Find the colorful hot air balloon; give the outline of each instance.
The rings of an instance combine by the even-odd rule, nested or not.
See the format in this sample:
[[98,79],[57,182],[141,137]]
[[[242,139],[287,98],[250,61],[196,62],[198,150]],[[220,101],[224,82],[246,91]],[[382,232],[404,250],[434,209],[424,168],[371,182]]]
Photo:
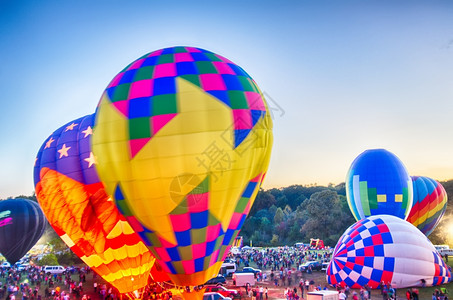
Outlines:
[[56,130],[45,142],[39,151],[34,171],[36,193],[39,203],[51,225],[72,251],[97,273],[114,286],[122,293],[132,292],[143,287],[147,284],[150,270],[153,265],[154,259],[151,254],[138,235],[120,213],[100,182],[95,169],[96,161],[91,150],[90,140],[95,116],[89,115],[73,121]]
[[193,286],[202,284],[216,275],[242,225],[259,189],[269,163],[272,141],[272,122],[263,96],[253,79],[241,68],[224,57],[202,49],[189,47],[172,47],[149,53],[131,63],[112,80],[103,94],[96,113],[96,122],[93,137],[93,151],[98,159],[97,170],[109,193],[113,195],[117,205],[150,248],[160,265],[176,285]]
[[327,269],[327,279],[329,284],[337,284],[354,288],[359,288],[366,285],[376,289],[381,282],[391,283],[393,287],[400,288],[422,285],[421,279],[425,280],[427,286],[440,285],[451,281],[451,272],[430,241],[414,226],[408,222],[391,215],[377,215],[362,219],[347,229],[337,244],[332,255],[332,259]]
[[419,229],[427,236],[436,228],[443,216],[446,210],[447,204],[447,193],[441,184],[435,180],[427,177],[412,176],[413,187],[413,191],[414,198],[412,208],[406,221],[408,221]]
[[392,153],[384,149],[365,150],[354,160],[348,172],[346,180],[346,186],[347,198],[350,209],[355,219],[359,220],[372,215],[385,214],[393,215],[405,220],[412,206],[413,197],[412,192],[412,181],[403,163]]
[[25,199],[18,198],[0,201],[0,253],[7,259],[10,264],[14,264],[18,261],[34,246],[44,233],[47,222],[41,209],[36,202]]

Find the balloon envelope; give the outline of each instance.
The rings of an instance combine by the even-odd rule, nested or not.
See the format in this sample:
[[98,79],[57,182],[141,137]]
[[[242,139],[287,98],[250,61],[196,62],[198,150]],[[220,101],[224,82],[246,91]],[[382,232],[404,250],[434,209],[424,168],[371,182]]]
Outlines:
[[146,286],[149,273],[154,261],[153,257],[138,235],[120,213],[100,182],[95,169],[96,161],[91,150],[91,138],[94,116],[90,115],[72,121],[58,129],[44,142],[38,154],[34,172],[36,194],[39,202],[47,218],[54,229],[75,254],[79,256],[83,261],[107,281],[113,285],[122,293],[130,292]]
[[413,199],[412,191],[413,191],[411,178],[402,162],[392,153],[384,149],[373,149],[364,151],[354,160],[348,172],[346,180],[346,188],[348,204],[355,219],[358,220],[372,215],[385,214],[393,215],[402,219],[406,219],[411,208]]
[[414,176],[412,178],[414,194],[414,198],[413,205],[409,214],[407,221],[415,226],[427,236],[434,230],[441,220],[446,210],[447,204],[447,194],[443,186],[435,180],[428,177]]
[[0,201],[0,251],[11,264],[14,264],[22,258],[36,243],[41,237],[45,230],[47,222],[41,209],[37,203],[33,201],[25,199],[18,198]]
[[440,285],[451,281],[451,272],[430,241],[414,226],[408,222],[391,215],[378,215],[365,218],[354,224],[346,230],[335,247],[331,261],[327,269],[327,279],[329,284],[347,285],[352,288],[359,288],[366,285],[376,289],[381,282],[390,283],[396,288],[401,288],[421,285],[421,279],[425,280],[427,286]]
[[149,53],[133,62],[113,79],[103,94],[96,113],[96,123],[93,138],[93,150],[98,159],[97,170],[108,191],[113,195],[117,204],[133,226],[141,235],[163,268],[176,284],[191,286],[203,284],[218,273],[221,264],[239,231],[251,206],[268,167],[272,142],[272,122],[263,96],[253,79],[241,68],[224,57],[202,49],[189,47],[172,47]]

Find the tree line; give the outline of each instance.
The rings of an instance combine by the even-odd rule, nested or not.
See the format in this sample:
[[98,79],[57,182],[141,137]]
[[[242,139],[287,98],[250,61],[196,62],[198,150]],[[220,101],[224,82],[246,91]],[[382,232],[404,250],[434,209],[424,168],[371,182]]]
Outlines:
[[[330,184],[326,186],[310,185],[293,185],[286,187],[260,190],[239,234],[243,237],[244,245],[263,246],[276,246],[293,245],[298,242],[309,242],[311,238],[318,238],[323,240],[325,245],[335,246],[340,237],[349,226],[356,222],[347,203],[345,183],[337,185]],[[438,227],[432,232],[429,238],[433,244],[447,244],[453,247],[453,180],[441,182],[444,187],[450,200],[447,204],[447,208],[444,216]],[[61,240],[49,225],[46,231],[47,241],[60,251],[65,247]],[[28,196],[22,195],[14,198],[25,198],[37,201],[36,195]]]
[[[323,240],[325,245],[334,247],[341,236],[347,228],[356,222],[347,203],[345,182],[335,186],[331,184],[327,186],[307,185],[293,185],[286,187],[259,191],[251,210],[240,233],[244,240],[244,244],[256,246],[276,246],[293,245],[298,242],[308,243],[311,238],[318,238]],[[453,247],[453,180],[441,182],[447,192],[448,198],[452,200],[447,203],[447,208],[444,216],[438,227],[433,231],[429,237],[433,244],[447,244]]]

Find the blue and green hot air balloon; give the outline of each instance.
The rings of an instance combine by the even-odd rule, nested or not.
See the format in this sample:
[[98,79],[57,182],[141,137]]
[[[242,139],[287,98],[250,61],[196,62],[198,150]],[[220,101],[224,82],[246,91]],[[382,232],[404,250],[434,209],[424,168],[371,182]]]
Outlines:
[[413,190],[412,181],[405,167],[399,158],[392,153],[384,149],[371,149],[363,152],[354,160],[347,174],[346,183],[347,200],[352,213],[356,220],[359,220],[369,216],[382,214],[393,215],[405,220],[412,206],[413,198]]

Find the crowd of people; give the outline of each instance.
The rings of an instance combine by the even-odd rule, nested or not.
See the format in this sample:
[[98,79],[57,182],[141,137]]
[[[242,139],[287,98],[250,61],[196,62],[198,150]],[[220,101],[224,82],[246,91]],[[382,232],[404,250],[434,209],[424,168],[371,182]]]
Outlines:
[[[0,299],[4,298],[7,300],[16,300],[19,292],[22,300],[68,300],[72,298],[86,300],[90,300],[90,295],[84,292],[83,283],[86,282],[86,276],[91,273],[96,277],[95,273],[91,271],[89,267],[79,268],[74,268],[68,271],[64,274],[47,274],[38,266],[30,266],[20,271],[14,268],[0,268]],[[104,283],[99,289],[94,287],[95,292],[99,294],[101,299],[116,299],[118,294],[114,289],[107,287]],[[74,280],[75,276],[78,280]]]
[[[299,270],[299,266],[309,261],[329,262],[332,252],[332,248],[327,248],[320,250],[307,247],[293,247],[287,246],[285,247],[258,249],[251,249],[246,251],[242,251],[240,254],[230,255],[230,260],[233,260],[239,268],[250,266],[252,263],[263,271],[256,274],[256,279],[258,283],[265,281],[269,281],[276,287],[285,287],[284,292],[284,298],[290,300],[295,300],[303,298],[308,291],[323,290],[327,289],[326,285],[323,287],[316,285],[313,280],[304,279],[304,273]],[[252,299],[267,299],[267,288],[260,286],[254,289],[246,290],[246,294],[250,294]],[[308,275],[312,272],[311,267],[305,271]],[[259,292],[263,288],[263,293]]]
[[307,247],[296,247],[284,246],[286,247],[271,248],[267,248],[263,250],[252,249],[247,251],[243,251],[239,254],[231,255],[238,266],[249,266],[251,262],[255,263],[258,267],[258,268],[267,270],[276,271],[283,269],[287,269],[296,268],[305,262],[316,260],[324,262],[330,261],[330,257],[332,253],[333,249],[329,248],[326,248],[320,251]]
[[[327,248],[322,250],[305,247],[287,247],[252,249],[236,254],[230,254],[228,259],[235,262],[239,269],[251,266],[257,266],[262,271],[255,274],[257,283],[255,287],[246,286],[245,295],[254,300],[264,300],[269,298],[269,288],[275,287],[284,292],[282,297],[288,300],[294,300],[305,299],[308,292],[320,290],[334,289],[338,291],[340,300],[350,299],[355,300],[366,300],[371,299],[371,290],[367,285],[358,290],[352,290],[346,286],[322,287],[313,280],[309,269],[301,271],[300,266],[309,261],[329,262],[332,254],[332,248]],[[23,300],[69,300],[73,299],[90,300],[93,295],[96,300],[115,300],[120,298],[117,290],[107,284],[87,267],[68,270],[63,274],[47,274],[37,266],[29,266],[25,270],[19,271],[13,268],[0,268],[0,299],[15,300],[19,297]],[[173,299],[172,289],[160,283],[155,283],[148,286],[141,292],[140,299]],[[383,300],[397,299],[396,290],[391,284],[382,282],[378,290],[373,291],[375,297],[380,294]],[[443,287],[433,291],[432,300],[448,300],[447,292]],[[418,288],[408,289],[405,296],[407,300],[418,300]],[[86,278],[90,273],[93,279],[93,290],[85,291],[88,285],[84,285]],[[398,299],[402,299],[405,295],[399,295]]]
[[[253,264],[259,267],[263,272],[256,275],[257,281],[270,280],[271,284],[277,287],[285,287],[283,297],[288,300],[292,300],[303,299],[307,292],[319,290],[327,290],[327,286],[322,287],[311,280],[304,279],[305,274],[311,272],[307,269],[306,273],[299,271],[299,266],[308,261],[330,262],[333,249],[327,248],[322,250],[305,247],[287,247],[260,249],[252,249],[230,256],[235,261],[238,267],[246,267]],[[366,285],[358,290],[352,290],[346,286],[334,286],[329,288],[338,290],[340,300],[352,299],[353,300],[366,300],[371,299],[372,289]],[[377,290],[373,292],[375,297],[382,297],[383,300],[388,300],[397,299],[397,290],[389,283],[382,282]],[[432,300],[448,300],[448,295],[444,287],[435,290],[432,296]],[[405,296],[407,300],[419,300],[419,289],[415,288],[408,289]],[[399,295],[398,299],[404,298],[404,295]],[[294,286],[298,283],[298,287]]]

